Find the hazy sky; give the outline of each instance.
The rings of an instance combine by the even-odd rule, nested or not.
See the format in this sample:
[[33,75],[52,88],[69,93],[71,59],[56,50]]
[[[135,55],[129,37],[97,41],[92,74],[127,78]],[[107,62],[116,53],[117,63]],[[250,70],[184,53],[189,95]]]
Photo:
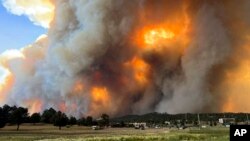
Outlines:
[[4,52],[5,50],[12,49],[18,49],[23,47],[35,41],[38,36],[44,33],[46,33],[46,29],[42,28],[42,27],[34,25],[28,18],[24,16],[20,16],[14,15],[7,11],[3,6],[1,0],[0,9],[0,53]]

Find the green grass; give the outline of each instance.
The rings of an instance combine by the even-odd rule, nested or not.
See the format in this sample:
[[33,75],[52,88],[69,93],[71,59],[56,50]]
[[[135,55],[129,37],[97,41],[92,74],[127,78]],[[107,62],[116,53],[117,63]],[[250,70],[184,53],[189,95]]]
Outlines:
[[180,130],[174,129],[168,130],[170,129],[156,129],[136,130],[132,128],[127,128],[117,129],[111,128],[100,130],[95,131],[88,127],[81,127],[75,126],[68,128],[64,128],[60,131],[56,127],[49,125],[39,125],[35,126],[27,125],[22,125],[19,131],[15,131],[15,126],[8,126],[0,130],[0,140],[7,141],[34,141],[32,140],[41,141],[100,141],[229,141],[229,132],[228,128],[210,128],[198,130],[197,128],[191,129]]

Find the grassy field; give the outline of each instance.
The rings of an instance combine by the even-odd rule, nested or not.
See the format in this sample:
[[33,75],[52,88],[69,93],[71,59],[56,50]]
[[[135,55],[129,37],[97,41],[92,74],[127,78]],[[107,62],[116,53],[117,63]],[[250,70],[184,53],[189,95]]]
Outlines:
[[20,131],[16,131],[16,126],[7,126],[0,130],[0,141],[31,141],[35,140],[42,141],[55,141],[59,140],[64,141],[121,141],[165,141],[229,141],[229,128],[210,128],[198,130],[197,128],[181,130],[164,128],[162,129],[156,129],[136,130],[132,128],[109,128],[102,130],[93,130],[89,127],[85,127],[73,126],[69,128],[64,127],[60,132],[56,127],[49,125],[23,125],[20,127]]

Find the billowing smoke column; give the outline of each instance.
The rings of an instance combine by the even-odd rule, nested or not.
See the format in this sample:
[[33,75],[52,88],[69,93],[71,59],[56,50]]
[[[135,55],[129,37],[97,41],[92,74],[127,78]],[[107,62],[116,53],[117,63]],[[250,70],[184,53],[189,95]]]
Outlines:
[[24,48],[19,51],[15,50],[7,51],[0,56],[0,62],[6,73],[0,87],[0,104],[14,104],[29,107],[32,112],[39,112],[50,106],[74,116],[92,115],[97,116],[102,113],[107,113],[113,116],[128,114],[138,114],[156,111],[172,113],[189,112],[250,112],[250,106],[248,101],[250,97],[250,22],[249,18],[250,4],[249,0],[219,0],[137,0],[133,1],[123,0],[43,0],[33,1],[5,0],[4,5],[13,13],[27,15],[34,23],[48,28],[48,34],[40,37],[35,43]]

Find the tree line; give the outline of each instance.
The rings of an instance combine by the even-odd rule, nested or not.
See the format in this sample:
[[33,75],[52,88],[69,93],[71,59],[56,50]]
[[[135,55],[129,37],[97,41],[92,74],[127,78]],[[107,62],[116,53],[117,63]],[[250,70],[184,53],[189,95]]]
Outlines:
[[64,113],[60,111],[56,111],[55,109],[51,108],[44,110],[42,114],[40,113],[34,113],[30,115],[27,108],[14,106],[5,105],[1,107],[0,108],[0,128],[2,128],[6,126],[6,124],[12,125],[16,125],[17,126],[16,130],[19,130],[20,125],[23,123],[31,123],[35,124],[40,123],[52,124],[58,127],[61,131],[61,128],[67,125],[76,125],[76,124],[80,126],[90,126],[94,125],[107,126],[109,125],[109,116],[106,114],[102,114],[100,118],[98,119],[94,119],[90,116],[84,117],[77,119],[76,117],[72,116],[69,117]]
[[[149,124],[163,124],[167,121],[169,121],[171,123],[175,123],[178,121],[185,123],[184,122],[189,124],[193,123],[194,124],[198,124],[198,114],[196,113],[188,113],[174,114],[162,113],[158,113],[154,112],[156,113],[150,113],[142,115],[128,115],[111,119],[111,122],[118,122],[116,123],[123,122],[127,123],[140,122],[145,122]],[[206,122],[210,124],[216,124],[216,122],[218,122],[220,118],[234,118],[236,123],[245,122],[249,122],[250,114],[248,113],[200,113],[199,115],[200,121]]]
[[[60,129],[65,126],[69,125],[90,126],[97,125],[102,126],[107,126],[111,125],[113,127],[123,127],[127,124],[135,122],[145,122],[150,125],[159,124],[157,125],[165,124],[166,120],[172,124],[191,124],[198,125],[198,114],[193,113],[179,114],[155,113],[150,113],[142,115],[128,115],[121,117],[110,119],[107,114],[102,114],[99,118],[95,119],[91,116],[83,117],[77,119],[76,117],[72,116],[68,116],[64,113],[60,111],[56,111],[55,109],[51,108],[45,110],[41,113],[34,113],[30,115],[27,108],[14,106],[5,105],[0,108],[0,128],[2,128],[6,125],[17,125],[17,131],[22,123],[30,123],[34,124],[41,123],[52,124]],[[245,122],[249,123],[250,113],[200,113],[199,115],[200,121],[204,121],[211,125],[215,126],[220,118],[234,118],[236,123]]]

